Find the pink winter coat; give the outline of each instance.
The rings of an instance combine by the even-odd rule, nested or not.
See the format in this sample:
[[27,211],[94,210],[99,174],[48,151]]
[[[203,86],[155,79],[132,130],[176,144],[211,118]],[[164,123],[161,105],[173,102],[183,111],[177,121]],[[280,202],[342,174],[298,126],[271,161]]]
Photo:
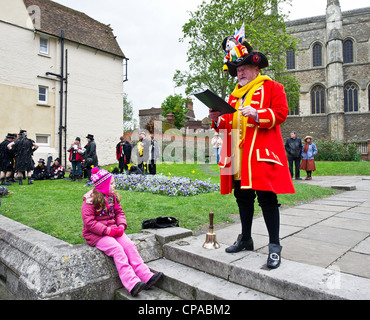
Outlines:
[[113,215],[111,211],[108,215],[104,210],[102,211],[97,211],[95,207],[92,204],[92,189],[82,197],[84,201],[81,209],[83,224],[83,229],[82,234],[86,241],[89,245],[94,246],[102,237],[106,235],[107,228],[122,226],[126,231],[127,227],[127,224],[124,211],[119,203],[115,202],[113,209]]

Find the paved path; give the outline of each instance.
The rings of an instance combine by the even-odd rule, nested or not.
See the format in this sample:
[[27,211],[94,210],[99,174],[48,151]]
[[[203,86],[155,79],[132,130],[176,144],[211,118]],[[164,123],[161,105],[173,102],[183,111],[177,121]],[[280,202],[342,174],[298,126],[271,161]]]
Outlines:
[[[313,176],[313,180],[307,181],[303,180],[294,183],[312,184],[327,187],[334,187],[344,189],[354,189],[308,203],[281,210],[281,232],[280,230],[283,264],[285,259],[326,268],[353,275],[370,279],[370,176]],[[254,218],[252,230],[255,250],[262,253],[267,253],[268,236],[263,217]],[[216,231],[218,242],[228,245],[232,245],[241,229],[240,224],[236,224]]]

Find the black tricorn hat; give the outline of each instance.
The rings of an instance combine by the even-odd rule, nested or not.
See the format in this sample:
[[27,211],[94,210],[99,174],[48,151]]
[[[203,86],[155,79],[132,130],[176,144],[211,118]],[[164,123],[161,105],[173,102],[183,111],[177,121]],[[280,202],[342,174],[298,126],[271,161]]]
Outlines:
[[248,65],[248,64],[257,66],[261,69],[266,67],[269,65],[268,60],[265,55],[260,52],[254,51],[255,52],[250,52],[244,56],[241,57],[236,60],[232,61],[228,61],[226,64],[228,68],[229,72],[229,74],[233,77],[237,76],[237,67],[239,67],[243,65]]

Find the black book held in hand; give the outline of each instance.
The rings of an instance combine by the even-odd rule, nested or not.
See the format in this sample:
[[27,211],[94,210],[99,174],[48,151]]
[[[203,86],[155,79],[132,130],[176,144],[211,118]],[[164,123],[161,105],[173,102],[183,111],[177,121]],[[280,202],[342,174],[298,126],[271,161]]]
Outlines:
[[237,110],[231,106],[225,101],[215,93],[208,89],[204,90],[206,91],[199,92],[194,94],[195,97],[205,104],[208,108],[221,112],[221,114],[228,114],[233,113]]

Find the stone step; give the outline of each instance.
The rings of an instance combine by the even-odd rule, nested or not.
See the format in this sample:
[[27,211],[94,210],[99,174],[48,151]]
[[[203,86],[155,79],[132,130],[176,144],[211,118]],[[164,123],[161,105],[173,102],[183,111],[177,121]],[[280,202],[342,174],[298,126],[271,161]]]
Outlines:
[[[231,286],[231,282],[239,287],[234,292],[242,292],[240,287],[246,287],[271,296],[289,300],[324,299],[347,299],[351,300],[368,299],[370,292],[370,280],[339,272],[341,270],[328,269],[284,259],[279,268],[270,270],[266,267],[267,255],[251,251],[247,251],[231,254],[225,252],[226,245],[221,243],[221,249],[208,250],[201,247],[206,238],[202,235],[197,237],[190,237],[168,243],[163,246],[163,256],[167,259],[179,264],[204,272],[197,278],[192,280],[195,286],[206,286],[207,281],[202,279],[215,276],[217,280],[212,286],[215,290],[227,284]],[[158,265],[160,260],[152,261],[150,266],[159,271],[177,274],[178,281],[182,281],[187,269],[161,270]],[[192,299],[195,289],[190,289],[188,294],[183,299]],[[225,296],[234,299],[240,299],[229,293]],[[175,290],[173,285],[165,289],[171,292]],[[203,297],[201,293],[194,298]]]
[[239,285],[209,274],[164,258],[149,262],[148,265],[153,271],[160,271],[164,273],[164,276],[158,285],[162,289],[175,295],[183,299],[190,300],[276,300],[277,298],[249,288]]
[[117,300],[134,300],[132,301],[139,300],[182,300],[179,297],[164,290],[157,287],[153,287],[148,290],[144,290],[139,293],[136,297],[131,296],[131,294],[124,288],[123,288],[116,290],[114,299]]

